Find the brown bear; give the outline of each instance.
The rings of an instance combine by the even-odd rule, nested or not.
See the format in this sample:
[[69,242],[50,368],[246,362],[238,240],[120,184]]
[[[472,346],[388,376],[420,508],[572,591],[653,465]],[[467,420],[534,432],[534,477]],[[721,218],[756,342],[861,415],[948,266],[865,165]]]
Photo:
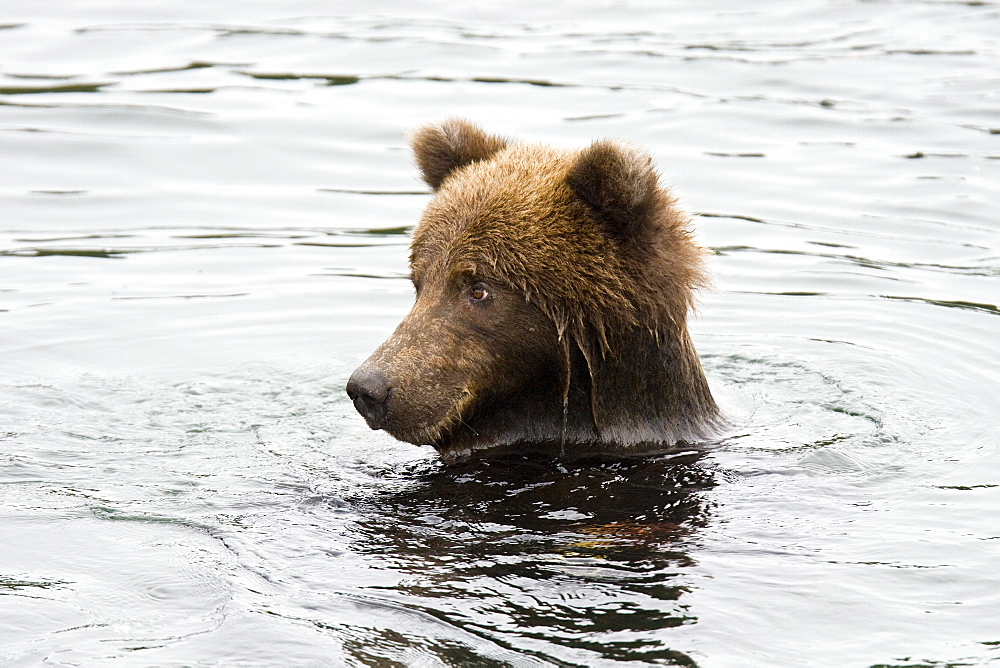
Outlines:
[[481,454],[539,451],[563,456],[632,455],[669,451],[679,442],[702,442],[716,431],[721,419],[686,326],[694,290],[706,283],[702,250],[692,240],[686,219],[659,181],[648,154],[630,145],[602,139],[579,151],[507,141],[460,119],[419,128],[411,142],[422,177],[435,192],[412,236],[410,260],[416,303],[394,332],[351,376],[346,391],[369,426],[414,444],[431,444],[448,464]]

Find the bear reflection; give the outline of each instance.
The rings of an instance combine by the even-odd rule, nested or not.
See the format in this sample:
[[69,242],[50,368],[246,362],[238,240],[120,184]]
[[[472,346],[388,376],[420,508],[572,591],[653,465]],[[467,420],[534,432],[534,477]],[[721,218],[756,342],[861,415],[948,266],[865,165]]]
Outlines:
[[[687,553],[690,542],[709,517],[706,493],[715,486],[718,473],[698,451],[674,456],[633,460],[568,462],[528,456],[483,460],[413,476],[404,490],[355,502],[359,514],[357,550],[369,554],[380,567],[401,576],[390,598],[411,608],[433,609],[435,616],[455,626],[487,635],[499,643],[520,646],[528,639],[596,653],[604,659],[687,663],[688,658],[663,646],[662,630],[695,621],[681,598],[690,584],[684,570],[694,564]],[[596,633],[618,637],[597,642]]]

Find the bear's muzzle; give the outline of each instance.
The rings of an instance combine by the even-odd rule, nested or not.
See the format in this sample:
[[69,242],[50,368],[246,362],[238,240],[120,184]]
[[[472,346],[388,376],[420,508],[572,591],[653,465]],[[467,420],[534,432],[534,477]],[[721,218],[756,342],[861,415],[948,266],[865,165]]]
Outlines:
[[371,430],[385,429],[388,409],[387,401],[391,389],[387,380],[381,372],[366,365],[361,365],[351,376],[346,387],[347,394],[352,401],[356,409],[365,419]]

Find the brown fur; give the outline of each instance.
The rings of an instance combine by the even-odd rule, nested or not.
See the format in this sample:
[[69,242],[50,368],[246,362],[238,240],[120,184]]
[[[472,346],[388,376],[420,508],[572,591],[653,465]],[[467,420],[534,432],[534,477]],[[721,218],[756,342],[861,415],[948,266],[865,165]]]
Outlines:
[[478,451],[547,449],[568,454],[616,453],[631,454],[667,450],[678,441],[702,441],[713,433],[720,419],[685,324],[695,289],[706,283],[701,250],[691,240],[687,221],[659,182],[648,155],[636,147],[605,140],[579,151],[507,142],[461,120],[419,129],[411,141],[423,177],[436,191],[413,235],[410,260],[417,299],[412,311],[354,375],[347,389],[373,428],[382,428],[403,441],[434,445],[448,462]]

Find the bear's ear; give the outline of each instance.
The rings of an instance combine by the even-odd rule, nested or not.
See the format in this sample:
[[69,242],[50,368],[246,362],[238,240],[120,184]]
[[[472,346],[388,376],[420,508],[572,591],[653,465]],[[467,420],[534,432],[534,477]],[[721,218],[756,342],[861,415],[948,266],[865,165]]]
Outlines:
[[658,181],[650,156],[638,148],[608,140],[599,140],[582,151],[568,173],[567,182],[571,189],[590,206],[600,220],[606,224],[608,233],[613,237],[621,241],[634,237],[652,210],[658,188]]
[[424,181],[435,190],[439,189],[446,177],[456,169],[473,162],[487,159],[507,146],[508,142],[503,138],[487,134],[476,125],[460,119],[450,119],[438,125],[429,125],[419,128],[411,138],[411,145]]

